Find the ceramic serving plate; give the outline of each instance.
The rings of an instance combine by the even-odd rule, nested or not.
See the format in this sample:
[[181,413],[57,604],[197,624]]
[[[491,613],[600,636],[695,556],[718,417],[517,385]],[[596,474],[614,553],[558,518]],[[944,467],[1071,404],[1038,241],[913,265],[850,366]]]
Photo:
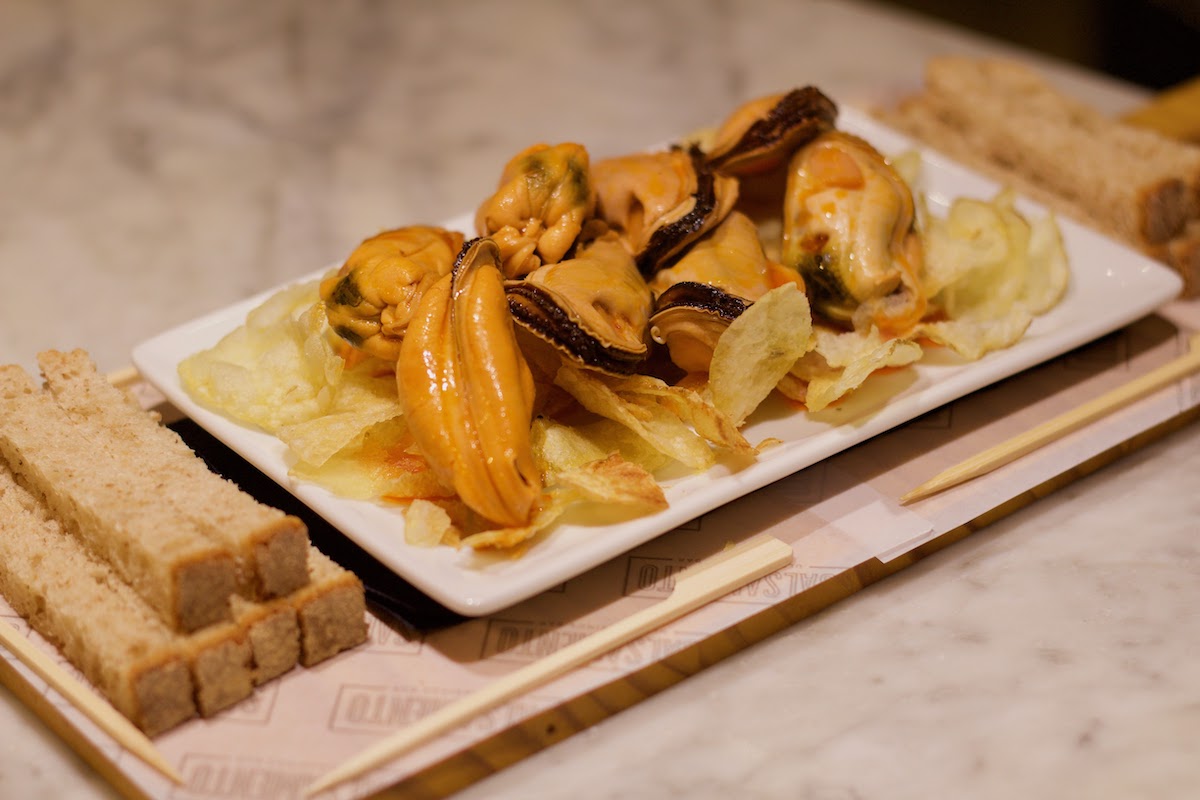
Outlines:
[[[286,449],[275,437],[242,425],[195,403],[181,386],[176,367],[188,355],[211,346],[244,321],[247,313],[273,292],[264,293],[169,330],[137,346],[132,357],[139,372],[181,410],[404,579],[449,609],[471,617],[492,613],[556,585],[700,515],[953,400],[1054,357],[1138,319],[1178,294],[1181,285],[1177,276],[1163,266],[1085,228],[1059,220],[1071,265],[1071,285],[1062,303],[1035,321],[1019,344],[968,364],[942,353],[898,374],[872,379],[832,413],[809,415],[768,405],[752,418],[744,433],[752,443],[771,437],[781,441],[748,466],[734,472],[724,467],[663,482],[670,508],[659,513],[618,523],[562,524],[543,536],[519,558],[491,558],[446,547],[422,548],[405,544],[401,508],[337,497],[321,487],[290,478]],[[924,193],[933,214],[944,215],[950,201],[959,196],[990,198],[997,190],[995,184],[934,153],[915,147],[909,140],[850,108],[841,110],[838,127],[861,135],[886,154],[918,149],[924,162],[918,189]],[[468,217],[448,225],[468,233]],[[1034,216],[1045,212],[1033,204],[1021,205]],[[296,280],[310,280],[326,271],[319,270]]]

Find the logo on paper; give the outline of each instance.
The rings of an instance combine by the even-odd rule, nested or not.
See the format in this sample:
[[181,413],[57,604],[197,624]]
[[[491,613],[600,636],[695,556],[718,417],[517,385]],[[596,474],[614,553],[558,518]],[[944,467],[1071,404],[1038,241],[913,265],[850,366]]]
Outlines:
[[[356,685],[346,685],[338,692],[331,729],[336,732],[378,732],[406,727],[464,695],[465,690],[430,687],[411,687]],[[491,713],[476,718],[462,728],[464,734],[489,734],[506,728],[533,712],[537,704],[534,699],[527,696]]]
[[551,622],[537,622],[517,620],[493,619],[488,621],[481,657],[485,659],[495,658],[504,661],[532,661],[550,654],[589,635],[595,629],[589,626],[561,625]]
[[[596,630],[595,626],[546,624],[514,620],[492,620],[489,624],[482,657],[499,662],[525,663],[534,661],[556,652],[588,636]],[[589,663],[587,667],[609,671],[621,671],[638,668],[671,655],[701,639],[704,635],[691,632],[669,632],[660,630],[639,638]]]
[[422,637],[407,638],[402,632],[395,629],[374,615],[367,616],[369,646],[372,652],[379,652],[391,654],[418,655],[421,651],[424,641]]
[[307,764],[209,754],[186,754],[178,767],[185,784],[174,789],[170,796],[174,798],[229,798],[233,800],[283,800],[302,797],[307,786],[319,776],[319,770]]
[[[673,592],[677,575],[694,563],[695,559],[677,559],[666,557],[651,557],[633,556],[628,559],[624,590],[624,595],[664,598]],[[754,581],[725,596],[724,600],[735,602],[757,603],[772,602],[795,594],[804,579],[792,570],[781,570]]]

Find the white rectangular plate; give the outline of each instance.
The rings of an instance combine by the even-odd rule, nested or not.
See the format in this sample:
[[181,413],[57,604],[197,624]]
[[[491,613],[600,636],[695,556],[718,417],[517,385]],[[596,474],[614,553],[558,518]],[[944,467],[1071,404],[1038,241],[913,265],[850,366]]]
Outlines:
[[[1066,220],[1059,220],[1072,269],[1072,284],[1062,303],[1036,321],[1017,345],[967,365],[944,356],[919,362],[899,385],[887,377],[857,393],[833,415],[761,414],[744,431],[752,443],[772,436],[782,441],[745,469],[732,473],[722,467],[669,482],[665,488],[670,507],[660,513],[616,524],[559,526],[519,558],[490,558],[471,552],[409,546],[404,541],[402,511],[394,506],[342,499],[317,486],[289,478],[286,449],[275,437],[243,426],[196,404],[180,384],[176,366],[188,355],[210,346],[245,321],[246,313],[271,294],[267,292],[175,328],[139,345],[132,354],[136,366],[174,405],[293,494],[405,580],[453,611],[472,617],[491,613],[539,593],[719,506],[953,400],[1072,349],[1138,319],[1178,294],[1181,284],[1177,276],[1158,263]],[[936,154],[924,151],[921,186],[934,213],[943,214],[953,197],[991,198],[996,185]],[[908,140],[853,109],[843,109],[838,126],[861,135],[885,153],[896,154],[915,148]],[[1035,205],[1021,204],[1033,214],[1045,213]],[[298,279],[318,277],[324,269]]]

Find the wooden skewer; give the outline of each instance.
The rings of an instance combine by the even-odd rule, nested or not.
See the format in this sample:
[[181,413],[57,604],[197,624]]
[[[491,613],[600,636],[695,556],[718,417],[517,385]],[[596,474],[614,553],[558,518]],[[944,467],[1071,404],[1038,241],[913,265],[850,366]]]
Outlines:
[[902,496],[899,502],[908,504],[997,469],[1134,401],[1172,383],[1200,369],[1200,332],[1189,338],[1189,352],[1124,385],[1099,396],[1068,412],[1062,414],[998,445],[972,457],[946,470]]
[[125,389],[140,379],[140,374],[136,367],[130,365],[118,369],[111,372],[106,375],[107,380],[114,386],[121,389]]
[[772,537],[761,534],[691,567],[677,575],[675,589],[668,598],[493,682],[479,690],[447,705],[353,757],[315,781],[305,792],[310,795],[332,787],[397,757],[455,727],[681,616],[790,563],[792,559],[792,546]]
[[9,624],[0,620],[0,642],[24,664],[126,749],[157,770],[176,784],[183,784],[183,779],[154,746],[147,736],[110,705],[64,670],[44,653],[38,649]]

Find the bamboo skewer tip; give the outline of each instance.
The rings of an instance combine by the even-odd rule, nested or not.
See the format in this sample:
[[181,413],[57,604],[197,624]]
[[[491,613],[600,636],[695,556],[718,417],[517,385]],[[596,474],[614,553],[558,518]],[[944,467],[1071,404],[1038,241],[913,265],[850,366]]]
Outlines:
[[1130,403],[1179,380],[1200,369],[1200,332],[1189,335],[1187,352],[1145,374],[1107,392],[1075,408],[969,458],[943,471],[898,498],[900,505],[907,505],[993,471]]
[[183,785],[183,779],[175,769],[154,746],[150,739],[110,705],[73,677],[32,644],[13,627],[0,620],[0,642],[25,665],[123,747],[177,785]]

